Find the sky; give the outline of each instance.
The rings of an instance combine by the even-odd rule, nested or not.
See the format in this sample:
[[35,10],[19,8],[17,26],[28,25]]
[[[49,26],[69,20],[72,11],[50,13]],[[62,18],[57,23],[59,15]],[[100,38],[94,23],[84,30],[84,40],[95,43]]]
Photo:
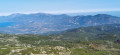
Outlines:
[[97,13],[104,12],[108,13],[112,12],[110,13],[114,12],[118,12],[116,13],[120,12],[120,0],[0,0],[0,16],[5,15],[7,15],[15,13],[23,13],[27,14],[32,13],[43,13],[58,14],[70,14],[79,13],[83,14],[88,13],[94,13],[99,12]]

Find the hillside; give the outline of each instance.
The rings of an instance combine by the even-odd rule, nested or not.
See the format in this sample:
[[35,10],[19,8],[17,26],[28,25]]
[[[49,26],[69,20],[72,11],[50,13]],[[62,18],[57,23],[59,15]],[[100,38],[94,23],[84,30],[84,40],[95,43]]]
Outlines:
[[62,39],[77,39],[86,40],[86,37],[89,41],[89,39],[93,39],[91,40],[95,39],[99,40],[97,39],[104,40],[113,40],[120,39],[120,24],[109,24],[105,25],[100,25],[96,26],[82,27],[74,29],[70,29],[63,32],[61,33],[63,34],[60,34],[56,35]]
[[120,24],[109,24],[105,25],[93,26],[86,27],[82,27],[74,29],[71,29],[58,34],[50,35],[44,35],[26,34],[22,35],[14,34],[0,34],[0,55],[7,55],[5,54],[12,55],[30,55],[34,54],[41,55],[49,55],[47,54],[56,55],[108,55],[106,54],[113,55],[120,55]]

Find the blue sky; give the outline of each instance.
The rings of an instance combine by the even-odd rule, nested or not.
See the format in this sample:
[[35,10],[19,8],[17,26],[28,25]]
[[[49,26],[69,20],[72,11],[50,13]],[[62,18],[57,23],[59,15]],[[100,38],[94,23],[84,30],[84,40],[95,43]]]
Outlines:
[[40,13],[38,12],[45,13],[58,14],[62,14],[62,13],[66,14],[71,13],[83,13],[98,12],[111,12],[116,11],[114,12],[119,11],[120,11],[120,0],[0,0],[0,15],[6,15],[14,13],[27,13],[25,14],[30,13]]

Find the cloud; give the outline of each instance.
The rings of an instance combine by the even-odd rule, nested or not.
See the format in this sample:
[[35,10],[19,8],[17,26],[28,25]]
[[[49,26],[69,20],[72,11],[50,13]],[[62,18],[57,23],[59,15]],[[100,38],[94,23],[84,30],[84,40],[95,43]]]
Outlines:
[[49,11],[44,13],[58,14],[63,14],[76,13],[82,13],[95,12],[103,12],[116,11],[120,11],[120,9],[84,9],[80,10],[68,10],[56,11]]
[[20,13],[25,14],[38,13],[43,13],[56,14],[65,14],[78,13],[84,13],[97,12],[109,12],[116,11],[120,11],[120,9],[81,9],[77,10],[65,10],[53,11],[38,11],[26,12],[14,12],[4,13],[0,13],[0,16],[5,16],[15,13]]

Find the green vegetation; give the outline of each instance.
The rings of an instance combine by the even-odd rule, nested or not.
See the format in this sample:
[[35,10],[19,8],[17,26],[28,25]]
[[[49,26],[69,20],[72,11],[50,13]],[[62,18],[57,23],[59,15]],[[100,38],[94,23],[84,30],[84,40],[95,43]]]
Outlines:
[[116,41],[120,39],[120,31],[119,27],[120,25],[117,25],[110,27],[110,25],[106,26],[101,25],[103,26],[88,27],[84,27],[67,31],[61,34],[49,35],[39,35],[35,34],[37,35],[27,34],[22,35],[8,34],[0,34],[0,55],[7,55],[5,54],[12,55],[25,55],[38,54],[40,55],[45,54],[62,55],[120,55],[120,42],[118,41]]

